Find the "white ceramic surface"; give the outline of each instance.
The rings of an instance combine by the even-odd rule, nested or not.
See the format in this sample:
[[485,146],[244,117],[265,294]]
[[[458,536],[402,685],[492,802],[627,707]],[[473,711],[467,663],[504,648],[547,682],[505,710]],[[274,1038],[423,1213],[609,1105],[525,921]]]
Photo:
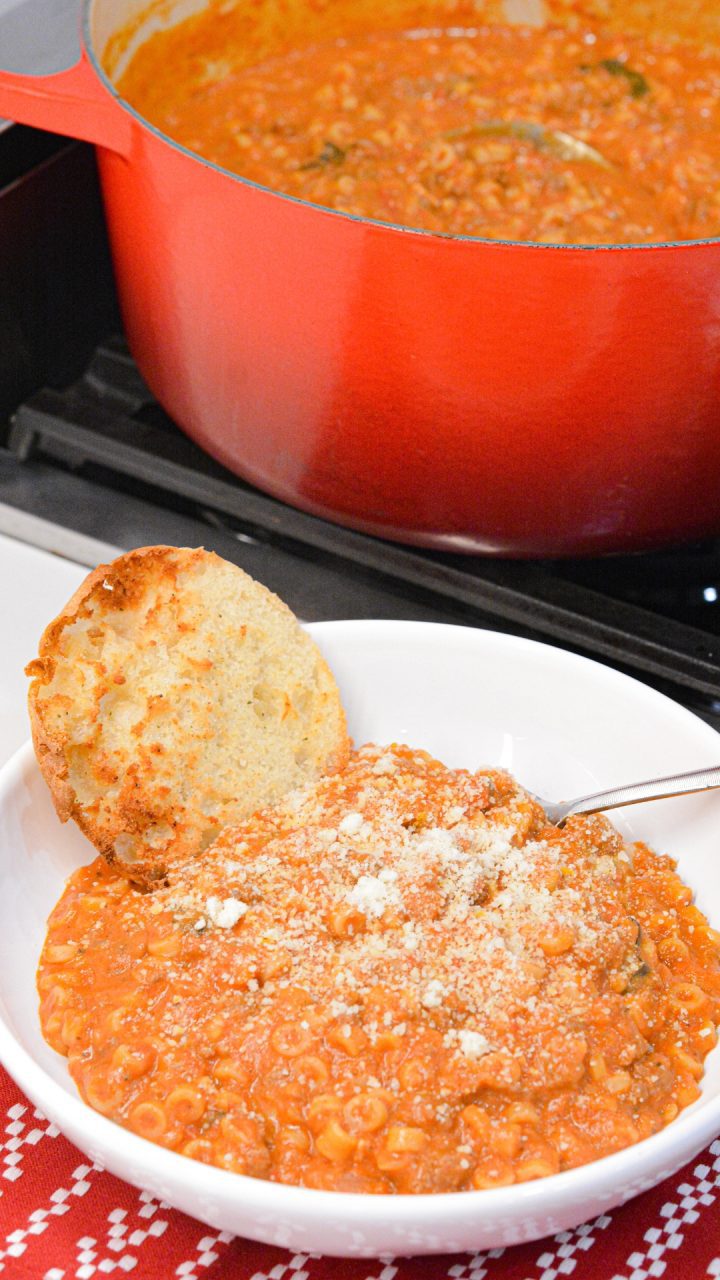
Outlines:
[[[71,870],[93,855],[90,846],[73,827],[59,825],[28,746],[0,772],[0,1058],[24,1091],[86,1154],[116,1174],[215,1227],[299,1251],[354,1256],[447,1252],[504,1246],[562,1230],[605,1211],[671,1174],[720,1132],[720,1048],[710,1055],[701,1099],[661,1133],[621,1153],[576,1170],[513,1188],[432,1196],[358,1196],[285,1187],[209,1168],[148,1143],[88,1109],[78,1098],[63,1061],[44,1044],[39,1031],[34,976],[47,916]],[[720,735],[689,712],[641,684],[600,665],[550,647],[496,633],[421,623],[341,622],[310,627],[338,678],[356,743],[400,741],[429,750],[451,765],[508,767],[528,788],[550,797],[580,794],[611,784],[720,763]],[[615,815],[623,832],[673,855],[715,927],[720,927],[720,792],[632,807]]]

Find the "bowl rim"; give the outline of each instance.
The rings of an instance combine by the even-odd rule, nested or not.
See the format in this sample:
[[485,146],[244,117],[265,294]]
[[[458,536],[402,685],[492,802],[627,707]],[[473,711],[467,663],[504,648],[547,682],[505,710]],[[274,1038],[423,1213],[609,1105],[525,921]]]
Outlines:
[[[227,1204],[240,1199],[249,1210],[271,1211],[276,1218],[300,1212],[307,1221],[341,1213],[345,1229],[368,1227],[391,1216],[399,1228],[438,1228],[450,1217],[454,1226],[466,1218],[492,1217],[507,1211],[516,1219],[545,1211],[551,1204],[597,1199],[601,1186],[608,1190],[632,1179],[638,1190],[656,1185],[720,1134],[720,1091],[717,1096],[684,1111],[664,1129],[620,1151],[575,1168],[529,1182],[493,1189],[375,1196],[362,1193],[316,1189],[260,1179],[203,1164],[201,1193]],[[90,1148],[101,1146],[151,1183],[197,1184],[197,1161],[144,1139],[100,1114],[57,1082],[21,1043],[7,1023],[4,1011],[0,1006],[0,1061],[20,1088],[64,1134],[80,1135]],[[348,620],[309,623],[305,629],[322,645],[323,634],[404,632],[407,637],[443,633],[443,641],[502,645],[533,652],[544,651],[543,656],[602,673],[603,677],[662,701],[677,714],[708,734],[708,745],[720,746],[718,731],[683,706],[635,678],[595,660],[548,643],[485,628],[423,621],[384,619]],[[27,741],[0,767],[0,809],[8,797],[31,773],[40,774],[31,741]],[[117,1175],[133,1182],[125,1172]]]

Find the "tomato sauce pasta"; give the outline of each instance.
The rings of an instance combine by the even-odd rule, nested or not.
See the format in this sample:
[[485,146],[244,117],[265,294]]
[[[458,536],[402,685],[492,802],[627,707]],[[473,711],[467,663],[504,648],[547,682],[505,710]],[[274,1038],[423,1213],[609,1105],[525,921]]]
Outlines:
[[720,935],[710,927],[668,858],[624,841],[603,816],[571,818],[563,830],[550,826],[539,805],[505,772],[450,770],[424,753],[399,746],[359,750],[344,770],[226,832],[193,862],[172,869],[167,882],[151,894],[138,891],[99,860],[75,873],[51,917],[38,975],[42,1028],[50,1045],[65,1055],[81,1094],[93,1108],[148,1139],[204,1162],[253,1176],[338,1191],[419,1193],[489,1188],[540,1178],[617,1151],[658,1131],[698,1097],[704,1059],[715,1043],[720,1007]]
[[720,51],[653,35],[619,35],[580,25],[574,30],[493,25],[368,31],[280,50],[248,66],[247,34],[231,10],[213,7],[170,30],[154,34],[137,52],[119,83],[120,93],[149,120],[188,149],[264,187],[350,214],[441,233],[548,243],[636,243],[703,238],[720,234]]

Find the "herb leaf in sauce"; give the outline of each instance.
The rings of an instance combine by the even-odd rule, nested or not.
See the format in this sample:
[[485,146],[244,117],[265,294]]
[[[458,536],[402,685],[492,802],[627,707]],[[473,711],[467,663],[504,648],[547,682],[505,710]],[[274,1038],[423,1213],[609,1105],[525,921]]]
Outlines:
[[339,147],[330,140],[326,140],[322,149],[317,156],[313,159],[300,165],[300,170],[305,171],[313,169],[322,169],[332,165],[339,165],[343,163],[346,157],[347,152]]
[[632,97],[639,98],[650,92],[650,85],[645,76],[619,59],[608,58],[594,64],[583,65],[580,70],[591,70],[597,68],[602,68],[612,76],[626,78]]
[[528,141],[540,150],[545,150],[567,161],[587,161],[605,168],[612,167],[609,161],[596,149],[583,141],[564,131],[545,128],[535,122],[493,120],[484,122],[478,122],[442,135],[449,140],[456,140],[464,137],[481,136],[504,136],[513,137]]

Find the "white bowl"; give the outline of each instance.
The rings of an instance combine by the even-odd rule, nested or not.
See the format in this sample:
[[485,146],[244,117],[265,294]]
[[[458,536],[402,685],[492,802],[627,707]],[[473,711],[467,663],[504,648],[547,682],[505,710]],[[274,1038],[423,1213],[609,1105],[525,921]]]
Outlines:
[[[216,1228],[301,1252],[363,1257],[486,1249],[534,1239],[574,1226],[622,1202],[673,1173],[720,1132],[720,1048],[710,1053],[700,1099],[662,1132],[622,1152],[569,1172],[518,1186],[487,1191],[415,1196],[367,1196],[317,1191],[255,1180],[202,1165],[146,1141],[95,1113],[78,1098],[64,1061],[43,1042],[38,1023],[35,971],[48,916],[70,871],[93,856],[92,848],[72,825],[60,826],[29,746],[25,747],[0,772],[0,1059],[25,1093],[88,1156],[121,1177]],[[356,743],[402,741],[428,750],[450,765],[507,767],[532,790],[552,798],[578,795],[610,785],[720,763],[720,735],[689,712],[646,686],[589,660],[537,643],[492,632],[423,623],[362,621],[319,624],[309,627],[337,676]],[[625,833],[677,858],[682,876],[696,890],[698,904],[720,928],[720,791],[619,810],[615,822]]]

